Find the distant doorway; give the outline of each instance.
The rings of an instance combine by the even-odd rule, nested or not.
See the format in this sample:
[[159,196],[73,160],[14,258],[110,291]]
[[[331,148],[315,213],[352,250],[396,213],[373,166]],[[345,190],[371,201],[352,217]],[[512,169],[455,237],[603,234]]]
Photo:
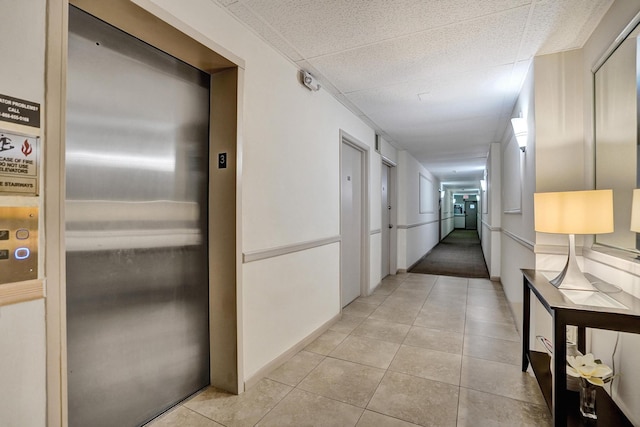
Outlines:
[[344,140],[341,146],[341,283],[341,307],[345,306],[361,295],[361,290],[363,279],[363,210],[364,206],[363,199],[364,194],[363,189],[363,153]]
[[477,201],[465,201],[465,230],[477,230]]
[[390,181],[391,169],[387,164],[382,164],[381,175],[381,260],[381,277],[384,278],[390,274],[391,234],[392,223],[391,220],[391,208],[392,210],[390,195]]

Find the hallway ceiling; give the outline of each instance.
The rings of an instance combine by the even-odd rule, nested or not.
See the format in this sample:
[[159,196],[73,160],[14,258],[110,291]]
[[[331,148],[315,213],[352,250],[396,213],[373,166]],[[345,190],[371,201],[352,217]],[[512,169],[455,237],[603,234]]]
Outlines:
[[384,138],[400,149],[405,149],[443,182],[454,188],[476,187],[483,174],[490,142],[500,142],[507,128],[516,101],[533,56],[581,48],[614,0],[238,0],[214,0],[301,68],[310,72],[320,81],[321,86],[369,124]]

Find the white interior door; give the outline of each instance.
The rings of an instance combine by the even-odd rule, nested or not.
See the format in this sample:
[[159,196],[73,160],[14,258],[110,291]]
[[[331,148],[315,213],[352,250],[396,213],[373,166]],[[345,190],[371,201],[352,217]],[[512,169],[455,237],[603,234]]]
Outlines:
[[389,195],[390,183],[390,167],[384,164],[383,163],[381,171],[381,236],[381,277],[384,278],[390,274],[390,248],[391,204]]
[[361,295],[362,271],[362,213],[363,209],[362,202],[363,193],[362,184],[362,153],[348,144],[342,142],[341,155],[341,296],[342,308]]

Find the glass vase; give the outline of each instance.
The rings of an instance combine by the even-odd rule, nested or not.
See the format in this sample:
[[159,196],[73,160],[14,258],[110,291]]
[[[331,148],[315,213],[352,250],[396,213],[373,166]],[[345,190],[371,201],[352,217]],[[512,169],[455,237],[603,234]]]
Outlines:
[[596,391],[597,386],[591,383],[584,378],[580,378],[580,385],[579,389],[580,399],[580,411],[583,416],[587,418],[594,419],[598,419],[595,411]]

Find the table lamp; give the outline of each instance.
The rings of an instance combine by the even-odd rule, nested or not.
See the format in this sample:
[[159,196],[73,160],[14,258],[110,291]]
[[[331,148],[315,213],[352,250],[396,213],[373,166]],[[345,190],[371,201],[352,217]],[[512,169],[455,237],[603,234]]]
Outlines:
[[575,250],[575,234],[595,234],[610,233],[614,231],[613,207],[613,190],[592,190],[588,191],[553,192],[547,193],[534,193],[535,232],[567,234],[569,238],[569,250],[567,262],[562,272],[550,282],[555,286],[562,289],[597,290],[584,275],[578,267]]

